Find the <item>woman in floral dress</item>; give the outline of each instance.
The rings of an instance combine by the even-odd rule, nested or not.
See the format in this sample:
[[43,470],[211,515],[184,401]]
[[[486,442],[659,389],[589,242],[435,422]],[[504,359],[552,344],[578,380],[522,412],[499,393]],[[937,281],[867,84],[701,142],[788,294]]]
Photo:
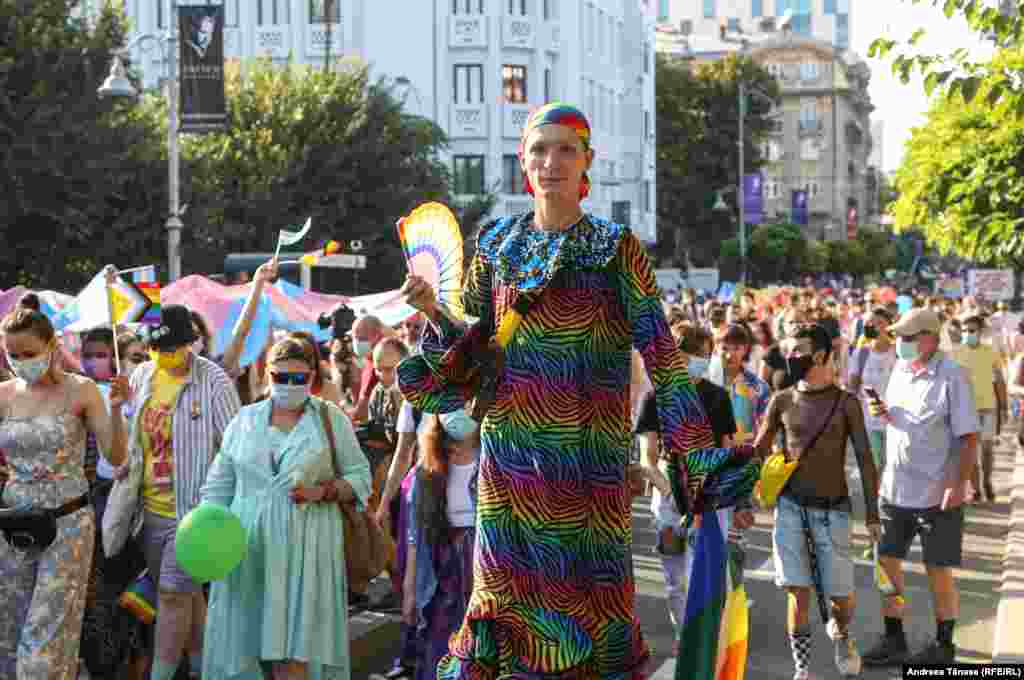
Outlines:
[[88,431],[95,434],[102,449],[124,455],[126,448],[126,427],[119,411],[127,395],[127,378],[120,377],[111,379],[110,414],[94,381],[64,372],[58,365],[55,332],[48,319],[36,310],[20,309],[7,316],[0,325],[6,358],[16,378],[0,384],[0,446],[6,462],[8,476],[1,495],[4,509],[47,509],[56,517],[57,532],[52,544],[42,547],[13,546],[0,534],[0,680],[73,680],[79,673],[79,644],[96,528],[85,470],[85,444]]

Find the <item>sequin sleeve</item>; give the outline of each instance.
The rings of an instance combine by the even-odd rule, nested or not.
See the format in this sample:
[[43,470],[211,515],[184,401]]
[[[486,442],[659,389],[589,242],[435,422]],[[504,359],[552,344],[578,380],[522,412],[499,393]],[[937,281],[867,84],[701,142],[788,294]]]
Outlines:
[[642,244],[632,233],[624,235],[619,248],[618,268],[621,276],[621,287],[632,328],[633,344],[642,357],[653,386],[661,430],[662,449],[668,460],[668,472],[676,502],[681,512],[701,512],[706,509],[734,504],[738,498],[751,492],[755,475],[748,464],[752,450],[749,446],[732,449],[715,449],[711,426],[667,323],[653,271]]

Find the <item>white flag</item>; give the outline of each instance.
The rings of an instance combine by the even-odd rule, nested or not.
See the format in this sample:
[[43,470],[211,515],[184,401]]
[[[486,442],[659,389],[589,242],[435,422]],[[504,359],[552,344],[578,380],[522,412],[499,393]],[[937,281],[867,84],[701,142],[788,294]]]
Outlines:
[[308,218],[301,231],[295,232],[280,229],[277,250],[278,255],[283,246],[290,246],[300,242],[307,234],[311,227],[311,217]]

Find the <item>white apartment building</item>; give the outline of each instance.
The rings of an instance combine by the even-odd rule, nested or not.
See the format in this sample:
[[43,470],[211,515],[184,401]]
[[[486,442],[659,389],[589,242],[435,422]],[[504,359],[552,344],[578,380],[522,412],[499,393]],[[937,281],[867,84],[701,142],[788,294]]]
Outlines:
[[[494,215],[516,213],[530,206],[516,156],[521,129],[531,111],[549,101],[565,101],[579,106],[591,120],[596,157],[591,175],[594,189],[584,207],[597,214],[629,223],[643,241],[655,241],[654,29],[657,19],[653,0],[334,0],[330,17],[325,16],[325,0],[215,0],[195,4],[225,3],[225,58],[269,56],[283,65],[290,56],[299,63],[324,64],[329,43],[332,56],[358,58],[369,64],[373,74],[386,76],[399,83],[410,111],[435,120],[450,136],[449,154],[459,200],[488,191],[499,195]],[[166,31],[169,0],[123,0],[135,34]],[[162,72],[160,50],[134,54],[136,64],[142,64],[146,83],[153,85]]]
[[670,23],[685,34],[713,37],[718,35],[720,26],[725,26],[731,32],[742,30],[746,33],[771,32],[776,21],[788,12],[792,15],[791,27],[795,35],[832,44],[839,49],[848,49],[851,44],[851,6],[856,0],[657,0],[659,23]]

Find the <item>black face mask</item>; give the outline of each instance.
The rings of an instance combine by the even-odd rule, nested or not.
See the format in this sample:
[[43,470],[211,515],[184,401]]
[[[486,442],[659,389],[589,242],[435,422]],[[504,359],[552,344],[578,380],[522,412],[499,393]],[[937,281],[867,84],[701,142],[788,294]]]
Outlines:
[[864,327],[864,331],[863,331],[865,338],[870,339],[875,339],[879,337],[879,331],[876,327],[868,325]]
[[814,365],[814,360],[812,355],[802,355],[804,356],[792,357],[787,358],[787,373],[790,379],[795,383],[805,379],[806,375]]

